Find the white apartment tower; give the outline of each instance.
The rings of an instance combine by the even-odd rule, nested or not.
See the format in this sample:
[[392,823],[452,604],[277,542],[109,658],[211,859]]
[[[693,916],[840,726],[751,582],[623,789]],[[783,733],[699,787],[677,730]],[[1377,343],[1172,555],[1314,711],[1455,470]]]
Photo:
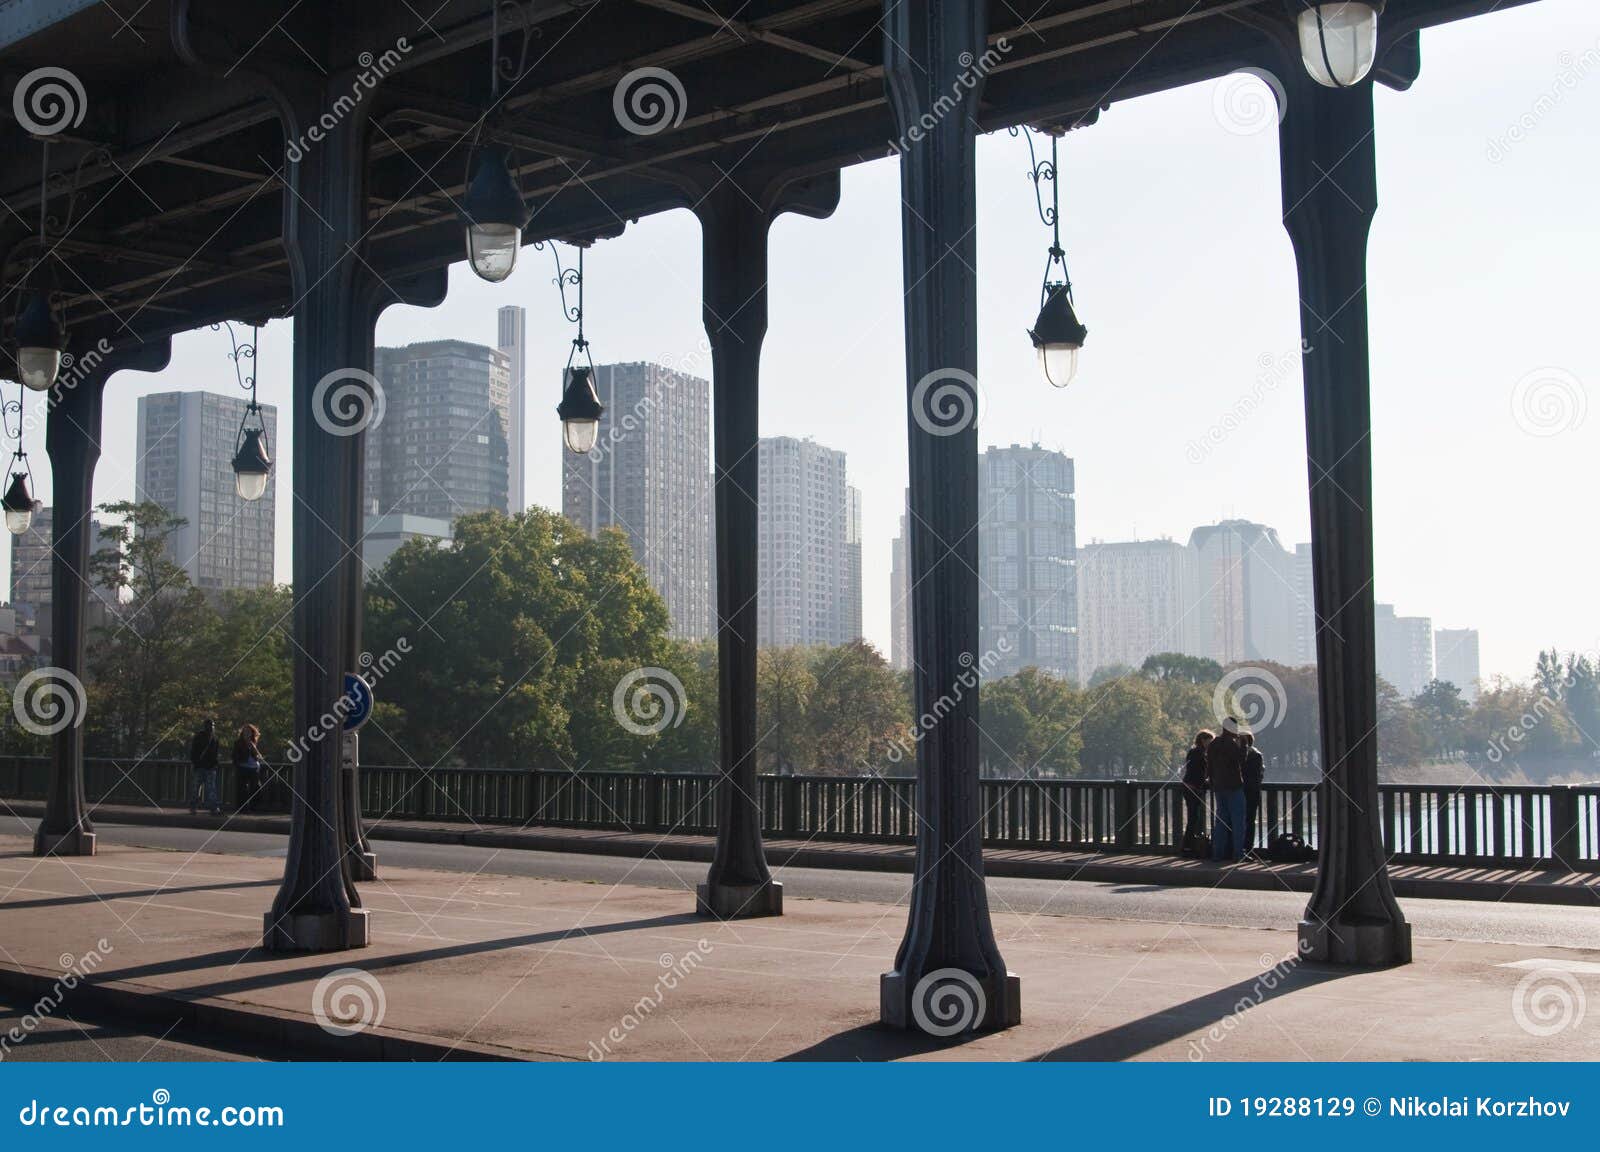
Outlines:
[[[238,431],[247,406],[246,398],[191,391],[152,394],[138,398],[136,500],[156,503],[187,523],[169,536],[169,553],[195,586],[206,591],[261,588],[273,584],[274,576],[276,468],[269,478],[265,494],[256,502],[239,499],[231,466]],[[279,456],[275,405],[260,405],[272,453]]]
[[526,308],[507,304],[498,310],[497,348],[505,357],[508,370],[508,417],[507,438],[509,471],[508,486],[508,505],[511,515],[527,509],[526,480]]
[[805,646],[844,643],[859,636],[859,592],[853,591],[849,548],[851,508],[844,453],[803,438],[770,437],[759,441],[759,559],[758,642],[764,646]]
[[1079,673],[1078,612],[1073,461],[1064,454],[1035,445],[989,448],[980,458],[978,527],[980,651],[972,654],[996,678],[1031,666],[1076,683]]
[[[651,584],[666,602],[674,637],[697,640],[713,634],[713,561],[710,396],[708,381],[647,362],[597,365],[594,384],[604,408],[593,451],[579,457],[560,447],[563,463],[562,512],[592,535],[607,526],[623,529]],[[550,435],[560,438],[560,422],[550,421]]]

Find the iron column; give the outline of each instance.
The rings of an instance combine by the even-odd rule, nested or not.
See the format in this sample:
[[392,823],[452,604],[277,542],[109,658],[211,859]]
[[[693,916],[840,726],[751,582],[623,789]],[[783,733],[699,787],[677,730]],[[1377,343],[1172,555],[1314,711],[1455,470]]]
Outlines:
[[1344,89],[1321,88],[1298,69],[1287,70],[1289,82],[1280,135],[1284,220],[1296,253],[1300,298],[1323,777],[1319,794],[1317,883],[1298,930],[1302,956],[1340,964],[1403,964],[1411,959],[1411,934],[1391,890],[1379,823],[1376,734],[1377,714],[1366,248],[1377,201],[1372,80]]
[[918,747],[916,870],[907,929],[892,970],[881,978],[881,1018],[885,1024],[944,1035],[1012,1026],[1020,1022],[1020,982],[1005,969],[991,927],[983,873],[979,776],[977,531],[978,504],[975,126],[986,64],[987,3],[983,0],[914,4],[885,0],[885,81],[900,140],[910,480],[909,486],[915,714],[944,716],[924,733]]
[[166,339],[104,354],[94,350],[79,354],[76,363],[66,368],[49,393],[46,444],[52,470],[51,630],[53,666],[47,669],[48,684],[64,693],[57,701],[65,711],[53,716],[51,740],[51,773],[46,812],[35,834],[34,855],[94,856],[96,839],[84,792],[84,750],[86,626],[92,534],[93,477],[100,450],[103,391],[110,376],[122,370],[157,372],[168,363],[170,344]]

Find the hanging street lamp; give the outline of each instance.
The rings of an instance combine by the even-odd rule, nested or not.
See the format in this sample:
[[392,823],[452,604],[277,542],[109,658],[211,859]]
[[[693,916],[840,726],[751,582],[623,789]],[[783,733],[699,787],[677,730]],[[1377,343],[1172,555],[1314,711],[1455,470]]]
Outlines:
[[1325,87],[1344,88],[1359,84],[1369,73],[1376,57],[1378,20],[1387,0],[1286,0],[1291,14],[1295,17],[1302,60],[1312,79]]
[[66,344],[64,330],[54,308],[54,283],[47,263],[51,254],[47,240],[48,174],[49,141],[41,139],[40,211],[37,240],[40,256],[20,297],[13,330],[19,378],[26,387],[36,391],[46,391],[53,386],[59,373]]
[[[266,491],[272,468],[265,420],[257,400],[255,362],[259,336],[259,325],[251,324],[251,341],[241,344],[231,321],[212,325],[213,329],[225,327],[233,347],[228,355],[234,364],[239,385],[250,393],[250,397],[236,437],[236,448],[231,464],[236,480],[236,493],[241,500],[252,502],[261,499]],[[248,375],[244,366],[245,361],[252,363]]]
[[505,150],[493,144],[476,149],[472,158],[472,172],[460,208],[466,227],[467,254],[475,273],[484,280],[495,283],[505,280],[514,271],[521,240],[521,234],[531,215],[511,174]]
[[522,64],[513,71],[508,60],[502,61],[500,49],[501,1],[492,2],[491,67],[490,103],[481,120],[468,156],[466,189],[458,208],[465,225],[467,257],[476,275],[494,284],[505,280],[515,268],[523,231],[532,216],[513,175],[506,149],[493,141],[493,125],[501,99],[501,81],[503,70],[519,79],[525,70],[530,26],[524,21]]
[[[4,402],[5,432],[16,439],[16,448],[12,458],[11,481],[0,503],[3,507],[6,527],[11,534],[19,536],[29,531],[37,506],[31,491],[31,473],[22,441],[25,424],[22,411],[27,392],[22,392],[18,400]],[[11,425],[11,418],[15,414],[16,421],[14,433]]]
[[46,391],[53,386],[58,376],[65,347],[65,334],[54,309],[48,284],[43,283],[25,290],[15,324],[14,332],[18,373],[23,384],[34,391]]
[[[552,241],[551,248],[556,260],[558,274],[555,281],[561,294],[563,311],[568,320],[578,324],[577,332],[563,375],[563,395],[556,411],[562,422],[564,441],[568,450],[577,455],[591,452],[596,442],[599,422],[605,410],[594,385],[594,367],[583,325],[584,255],[585,244],[578,244],[578,263],[576,268],[563,268],[558,251]],[[570,284],[577,290],[577,303],[569,307],[564,290]],[[585,362],[574,364],[581,353]]]
[[[1041,309],[1029,336],[1036,350],[1041,371],[1048,382],[1056,388],[1065,388],[1076,375],[1079,354],[1087,335],[1087,328],[1078,321],[1060,235],[1058,140],[1066,128],[1053,126],[1039,129],[1050,137],[1050,157],[1046,160],[1038,159],[1034,149],[1033,130],[1023,126],[1020,130],[1029,147],[1031,166],[1029,175],[1034,185],[1036,204],[1042,221],[1052,229],[1052,243],[1048,251],[1041,296]],[[1049,182],[1052,203],[1047,207],[1043,201],[1041,182]],[[1052,279],[1052,272],[1059,264],[1059,279]],[[1015,136],[1020,129],[1012,128]]]

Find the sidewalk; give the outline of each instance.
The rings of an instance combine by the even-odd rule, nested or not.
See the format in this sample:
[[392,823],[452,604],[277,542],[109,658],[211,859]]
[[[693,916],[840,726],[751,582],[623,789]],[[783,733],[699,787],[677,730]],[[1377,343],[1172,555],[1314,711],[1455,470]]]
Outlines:
[[[1282,865],[1251,864],[1222,870],[1206,862],[1165,855],[1052,851],[1040,849],[987,848],[984,867],[987,875],[1129,884],[1216,887],[1241,890],[1312,891],[1316,864]],[[393,820],[367,823],[368,839],[595,854],[704,863],[711,861],[714,839],[699,835],[666,835],[541,826],[525,828],[452,822]],[[1600,872],[1575,873],[1529,869],[1485,868],[1432,864],[1393,865],[1389,869],[1396,895],[1412,898],[1485,900],[1600,907]],[[770,866],[912,872],[915,854],[913,846],[831,840],[767,839],[766,852]],[[287,834],[290,820],[284,815],[190,816],[185,810],[103,805],[92,809],[97,822]],[[22,818],[42,817],[43,803],[10,801],[6,808]]]
[[[1002,953],[1022,982],[1023,1024],[1003,1033],[937,1042],[877,1027],[878,975],[891,965],[906,913],[889,905],[795,899],[782,918],[721,924],[683,915],[681,899],[655,889],[390,868],[360,892],[373,920],[373,946],[341,954],[275,957],[256,948],[282,868],[280,860],[109,847],[93,859],[34,859],[21,837],[0,837],[0,991],[34,990],[95,954],[94,971],[63,999],[59,1012],[97,1008],[153,1025],[186,1017],[212,1029],[274,1040],[292,1053],[328,1057],[748,1060],[933,1058],[940,1059],[1593,1059],[1600,1056],[1600,1032],[1577,1016],[1556,1028],[1534,1008],[1539,987],[1570,988],[1600,972],[1600,952],[1418,940],[1416,964],[1359,973],[1293,962],[1292,926],[1276,931],[999,913],[993,918]],[[367,1024],[348,1038],[333,1036],[313,1019],[319,1006],[334,1023]]]

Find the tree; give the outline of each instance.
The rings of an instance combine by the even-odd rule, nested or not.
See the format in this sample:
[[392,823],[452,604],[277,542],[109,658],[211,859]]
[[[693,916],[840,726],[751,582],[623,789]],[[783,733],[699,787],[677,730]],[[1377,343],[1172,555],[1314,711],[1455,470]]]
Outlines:
[[187,522],[154,503],[114,502],[102,505],[100,511],[118,519],[102,532],[108,545],[90,557],[90,579],[115,592],[108,623],[96,629],[89,656],[90,732],[98,746],[116,754],[150,755],[162,750],[172,755],[183,748],[188,734],[212,711],[214,683],[207,676],[207,656],[218,651],[215,637],[216,615],[171,555],[170,536]]
[[1167,720],[1162,710],[1160,696],[1154,684],[1140,676],[1130,674],[1087,690],[1084,703],[1082,763],[1089,775],[1097,777],[1134,776],[1163,777],[1168,774],[1171,750]]
[[899,679],[876,648],[859,639],[846,644],[813,650],[810,663],[809,726],[813,743],[813,770],[822,774],[856,775],[883,770],[891,747],[902,738],[910,722],[908,702],[900,690]]
[[802,647],[762,648],[758,654],[757,697],[758,770],[780,774],[797,774],[810,771],[813,763],[809,726],[809,710],[812,695],[817,686],[810,653]]
[[1223,667],[1215,660],[1168,652],[1155,654],[1146,658],[1140,668],[1140,674],[1155,681],[1182,680],[1194,685],[1213,686],[1219,681],[1223,673]]
[[459,517],[447,548],[417,539],[401,547],[367,586],[367,643],[375,659],[392,665],[378,686],[379,697],[396,705],[395,729],[376,732],[409,761],[505,767],[576,767],[596,754],[605,757],[607,724],[620,725],[612,707],[616,686],[628,672],[658,668],[666,655],[667,612],[620,531],[607,529],[591,540],[574,522],[548,510],[534,509],[511,518],[491,511]]
[[1593,751],[1600,751],[1600,677],[1594,664],[1587,656],[1569,654],[1567,665],[1565,701],[1568,716],[1584,746]]
[[1379,676],[1377,688],[1377,747],[1380,756],[1390,765],[1411,764],[1418,760],[1425,743],[1423,730],[1408,702],[1391,683]]
[[1449,757],[1460,749],[1462,741],[1462,723],[1468,713],[1468,706],[1462,699],[1459,689],[1452,683],[1434,679],[1412,700],[1412,708],[1418,721],[1428,749],[1437,756]]
[[985,683],[980,700],[980,754],[989,775],[1017,777],[1067,777],[1077,774],[1082,743],[1083,696],[1065,681],[1034,667]]
[[1099,666],[1091,675],[1088,684],[1091,688],[1099,686],[1114,680],[1134,674],[1134,670],[1129,665],[1117,663]]

